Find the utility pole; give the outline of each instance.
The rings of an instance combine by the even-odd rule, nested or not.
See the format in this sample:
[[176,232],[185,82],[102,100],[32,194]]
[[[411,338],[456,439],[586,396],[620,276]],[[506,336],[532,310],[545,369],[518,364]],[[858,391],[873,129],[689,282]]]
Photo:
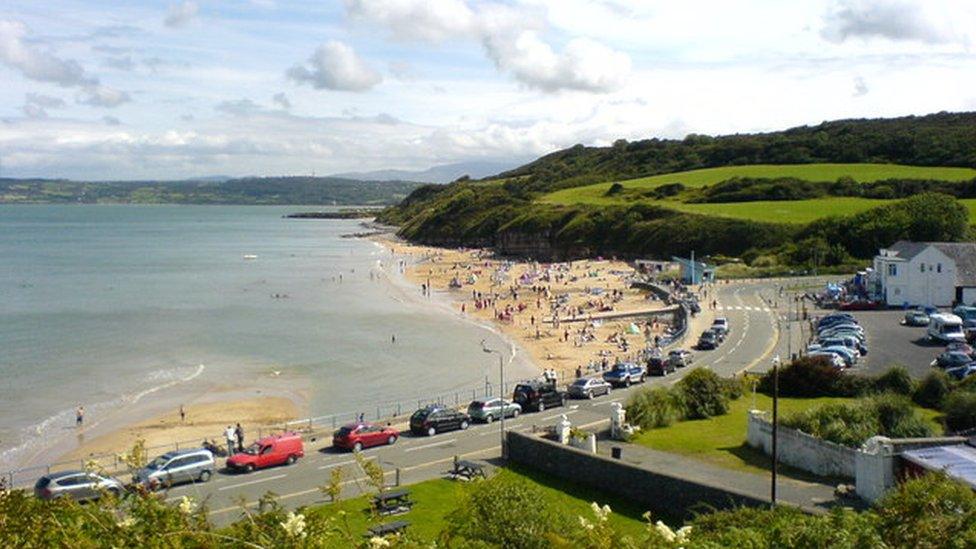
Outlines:
[[488,353],[494,353],[498,355],[499,363],[500,382],[498,394],[499,394],[501,410],[500,417],[500,444],[501,454],[503,459],[507,457],[505,434],[505,425],[506,409],[507,403],[504,397],[505,386],[504,375],[504,360],[501,352],[488,348],[484,339],[481,343],[483,352]]
[[777,453],[778,431],[778,371],[780,363],[780,357],[778,355],[773,358],[773,401],[772,424],[771,489],[771,506],[775,508],[777,499]]

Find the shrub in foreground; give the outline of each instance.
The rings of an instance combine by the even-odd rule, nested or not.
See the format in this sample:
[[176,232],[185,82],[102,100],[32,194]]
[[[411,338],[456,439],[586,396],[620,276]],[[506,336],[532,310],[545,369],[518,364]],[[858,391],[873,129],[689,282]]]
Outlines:
[[687,419],[701,419],[723,415],[728,412],[729,400],[727,393],[726,382],[710,369],[697,368],[679,381],[677,385],[683,396],[684,407]]
[[680,392],[669,387],[658,387],[639,391],[630,398],[626,406],[626,414],[628,422],[645,430],[654,428],[667,427],[676,421],[684,418],[684,409]]

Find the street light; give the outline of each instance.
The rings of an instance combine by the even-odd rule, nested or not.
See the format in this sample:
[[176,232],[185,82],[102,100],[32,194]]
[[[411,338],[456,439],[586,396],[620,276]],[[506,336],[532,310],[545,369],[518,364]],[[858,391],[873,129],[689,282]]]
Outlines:
[[505,425],[506,407],[506,403],[504,397],[505,386],[504,375],[504,362],[502,353],[496,350],[490,349],[483,339],[481,342],[483,352],[488,353],[494,353],[498,355],[499,362],[500,378],[499,392],[501,409],[500,420],[500,437],[502,458],[506,457]]
[[775,508],[777,495],[776,491],[777,469],[777,446],[778,424],[778,371],[781,360],[779,354],[772,359],[773,373],[773,401],[772,424],[772,441],[771,486],[771,503]]

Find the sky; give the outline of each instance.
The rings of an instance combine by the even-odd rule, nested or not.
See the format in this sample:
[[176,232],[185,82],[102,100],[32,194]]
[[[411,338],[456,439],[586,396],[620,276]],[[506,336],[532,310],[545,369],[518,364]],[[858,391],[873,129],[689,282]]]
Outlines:
[[424,169],[433,165],[478,160],[519,162],[576,144],[607,145],[618,139],[680,138],[690,134],[723,134],[774,130],[840,118],[883,117],[976,109],[976,2],[969,0],[590,0],[184,0],[178,1],[34,0],[0,4],[0,176],[88,179],[171,179],[215,175],[304,175],[380,169]]

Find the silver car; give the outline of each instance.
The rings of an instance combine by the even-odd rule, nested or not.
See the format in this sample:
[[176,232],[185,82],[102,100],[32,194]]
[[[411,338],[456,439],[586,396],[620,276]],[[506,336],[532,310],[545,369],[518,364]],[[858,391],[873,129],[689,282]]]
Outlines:
[[215,471],[215,461],[212,453],[207,449],[197,449],[168,452],[156,458],[145,467],[136,472],[133,478],[134,482],[152,490],[177,484],[189,482],[208,482]]
[[36,482],[34,489],[35,494],[39,499],[51,500],[65,497],[80,501],[96,500],[106,494],[112,494],[119,497],[125,489],[122,483],[112,477],[105,477],[94,473],[74,470],[48,474],[42,477]]
[[611,384],[603,379],[602,378],[584,378],[578,379],[568,387],[568,392],[571,397],[578,398],[593,398],[596,396],[609,394],[611,390]]
[[[476,400],[471,402],[468,407],[467,412],[471,419],[491,423],[493,420],[501,418],[503,414],[503,399],[499,398],[493,398],[485,400]],[[520,414],[522,410],[521,406],[508,400],[504,400],[504,413],[505,417],[516,417]]]

